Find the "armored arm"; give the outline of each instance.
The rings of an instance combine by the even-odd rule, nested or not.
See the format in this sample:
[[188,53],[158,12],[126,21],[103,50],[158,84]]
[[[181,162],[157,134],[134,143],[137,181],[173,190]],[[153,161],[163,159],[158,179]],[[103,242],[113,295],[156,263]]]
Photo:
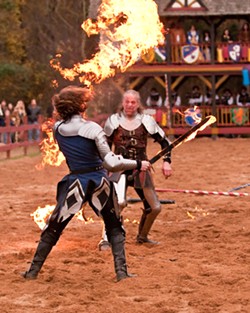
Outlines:
[[[162,150],[163,149],[167,147],[170,146],[171,142],[169,140],[166,136],[165,132],[163,130],[150,115],[147,115],[145,114],[142,119],[142,122],[145,127],[154,140],[160,144]],[[171,163],[171,150],[170,150],[163,156],[163,160],[169,163]]]
[[128,170],[133,169],[140,169],[141,167],[141,162],[139,161],[126,159],[121,156],[122,155],[117,155],[112,152],[107,141],[106,135],[105,135],[104,131],[102,131],[96,136],[95,141],[97,148],[103,161],[103,165],[107,170],[112,172]]

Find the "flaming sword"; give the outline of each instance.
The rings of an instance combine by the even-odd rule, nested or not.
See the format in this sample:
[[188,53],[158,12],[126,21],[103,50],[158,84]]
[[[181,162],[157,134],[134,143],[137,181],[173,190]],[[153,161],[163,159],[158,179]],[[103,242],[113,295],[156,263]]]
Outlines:
[[[163,156],[174,148],[178,146],[183,142],[189,141],[195,137],[198,131],[202,131],[203,130],[209,125],[210,125],[216,121],[215,117],[211,115],[212,116],[208,116],[203,119],[197,124],[187,131],[187,132],[180,136],[175,140],[168,146],[159,151],[159,152],[148,161],[152,164],[153,164],[157,161]],[[133,174],[128,177],[128,180],[132,180],[138,173],[140,171],[136,170]]]
[[163,156],[174,148],[178,146],[183,142],[189,141],[195,137],[197,132],[202,130],[206,128],[209,125],[215,122],[216,120],[217,119],[213,116],[207,116],[197,124],[187,131],[187,132],[180,136],[169,145],[160,151],[153,157],[148,161],[152,164],[153,164],[157,161]]

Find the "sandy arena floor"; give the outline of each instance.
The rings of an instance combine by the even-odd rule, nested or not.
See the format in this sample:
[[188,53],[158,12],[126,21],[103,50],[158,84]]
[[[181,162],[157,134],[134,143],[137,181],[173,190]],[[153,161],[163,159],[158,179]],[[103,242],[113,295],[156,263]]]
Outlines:
[[[0,277],[0,297],[1,313],[73,313],[114,313],[118,312],[127,313],[250,313],[250,196],[238,197],[177,193],[159,193],[160,199],[174,199],[176,204],[163,205],[162,210],[151,232],[151,238],[159,240],[161,245],[150,247],[145,245],[139,246],[134,243],[141,212],[141,203],[131,204],[124,210],[125,226],[127,233],[126,253],[130,272],[138,274],[137,278],[127,279],[115,284],[112,256],[110,251],[100,252],[97,248],[101,233],[101,222],[88,207],[85,214],[95,222],[86,224],[76,219],[69,224],[56,247],[52,251],[45,263],[40,275],[36,281],[25,281],[19,273],[26,270],[36,248],[41,232],[30,216],[38,207],[55,204],[56,184],[67,171],[65,163],[58,168],[48,167],[41,171],[36,170],[35,165],[40,163],[40,154],[8,160],[1,160],[1,202],[0,245],[1,252]],[[161,174],[161,160],[155,164],[155,184],[157,188],[187,189],[191,190],[226,191],[243,184],[250,183],[249,139],[230,139],[222,138],[215,140],[204,137],[185,143],[173,150],[173,176],[166,181]],[[159,150],[159,146],[149,141],[150,157]],[[250,193],[250,186],[237,192]],[[137,198],[133,191],[129,188],[129,197]]]

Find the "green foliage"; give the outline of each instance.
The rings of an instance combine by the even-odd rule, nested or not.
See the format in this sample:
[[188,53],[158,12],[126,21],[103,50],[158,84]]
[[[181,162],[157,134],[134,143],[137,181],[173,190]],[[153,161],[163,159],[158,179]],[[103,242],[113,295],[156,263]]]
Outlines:
[[13,10],[14,7],[15,9],[15,1],[9,0],[2,0],[0,3],[0,9],[3,10],[9,11]]

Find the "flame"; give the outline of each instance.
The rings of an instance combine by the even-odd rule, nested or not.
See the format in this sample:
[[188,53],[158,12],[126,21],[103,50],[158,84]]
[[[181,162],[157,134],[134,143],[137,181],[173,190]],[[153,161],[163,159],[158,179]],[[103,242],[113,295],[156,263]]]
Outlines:
[[124,223],[130,223],[135,224],[139,224],[139,221],[137,220],[130,220],[129,218],[125,218],[127,219],[124,219]]
[[199,128],[184,140],[184,142],[190,141],[191,140],[195,138],[198,132],[203,130],[207,127],[212,124],[216,121],[216,117],[215,117],[212,115],[206,117],[210,118],[208,120],[208,121]]
[[[198,216],[200,216],[205,217],[209,215],[209,212],[206,212],[204,209],[200,208],[199,208],[196,206],[193,211],[192,213],[189,211],[186,212],[189,218],[194,219]],[[195,216],[194,214],[195,212]]]
[[65,159],[64,155],[63,155],[54,139],[53,132],[54,119],[50,119],[48,120],[42,124],[42,130],[46,135],[47,137],[43,139],[41,143],[40,144],[40,149],[42,153],[42,160],[40,164],[35,166],[38,170],[42,169],[47,163],[47,165],[56,166],[60,166]]
[[[55,205],[45,205],[45,207],[40,207],[40,206],[31,214],[30,215],[41,230],[44,229],[45,226],[54,209],[55,209]],[[90,223],[94,223],[94,222],[93,218],[86,218],[84,214],[84,206],[79,212],[75,214],[74,218],[78,219],[78,220],[82,221],[86,224]]]
[[147,53],[149,49],[164,43],[164,35],[163,24],[160,22],[157,10],[157,4],[152,0],[103,0],[99,7],[97,19],[94,23],[90,18],[83,22],[81,26],[88,36],[99,34],[100,39],[98,52],[94,55],[92,59],[88,60],[83,63],[77,63],[71,68],[62,68],[59,60],[62,55],[56,55],[57,58],[51,61],[51,65],[54,69],[58,70],[63,77],[72,81],[78,76],[80,82],[89,85],[94,82],[99,83],[106,78],[114,76],[117,70],[123,72],[129,67],[139,60],[142,55]]

